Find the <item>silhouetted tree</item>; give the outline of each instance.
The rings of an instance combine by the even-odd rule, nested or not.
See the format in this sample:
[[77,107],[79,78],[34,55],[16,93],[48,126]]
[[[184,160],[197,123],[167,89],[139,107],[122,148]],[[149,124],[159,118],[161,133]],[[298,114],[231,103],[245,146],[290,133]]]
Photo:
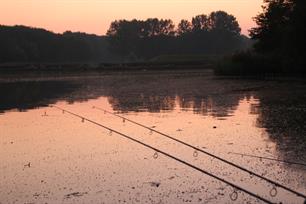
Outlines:
[[299,67],[304,69],[304,73],[306,71],[305,67],[306,63],[306,51],[305,47],[306,41],[305,35],[306,37],[306,1],[300,0],[289,0],[291,9],[290,17],[288,23],[288,29],[286,33],[286,37],[283,43],[285,43],[285,50],[289,50],[289,54],[290,58],[293,58],[295,62]]
[[237,35],[240,35],[241,29],[236,19],[233,15],[230,15],[223,11],[218,11],[216,12],[212,12],[209,16],[208,21],[209,26],[208,26],[210,30],[227,31]]
[[107,33],[110,43],[110,49],[115,53],[121,56],[124,56],[129,55],[136,52],[137,46],[139,40],[147,35],[145,30],[143,28],[144,22],[133,19],[132,21],[122,20],[112,22],[110,27]]
[[192,28],[194,32],[197,31],[205,31],[209,30],[209,21],[208,16],[203,14],[204,15],[198,15],[192,18]]
[[174,27],[175,27],[172,21],[172,20],[167,19],[165,20],[162,19],[160,20],[156,18],[148,18],[144,23],[143,21],[144,25],[143,29],[145,33],[147,33],[146,37],[159,36],[161,35],[170,36],[174,35]]
[[187,20],[181,20],[179,24],[178,25],[177,33],[180,35],[184,34],[189,33],[192,31],[192,24]]
[[234,16],[227,13],[223,11],[217,11],[216,12],[212,12],[209,16],[202,14],[204,15],[199,15],[192,18],[192,27],[193,31],[208,31],[217,30],[222,32],[224,31],[228,31],[234,33],[232,34],[240,35],[241,29],[239,26],[239,24]]
[[257,27],[250,29],[250,36],[257,41],[254,48],[257,53],[271,56],[282,63],[283,70],[292,71],[305,72],[306,59],[306,51],[305,47],[306,41],[305,37],[306,33],[306,1],[300,0],[264,0],[263,12],[254,18],[257,25]]
[[147,57],[151,57],[159,52],[163,53],[164,49],[169,43],[167,39],[174,36],[175,32],[174,27],[175,27],[172,21],[168,20],[154,18],[150,18],[145,21],[135,20],[129,21],[125,20],[121,20],[112,22],[107,34],[110,44],[110,48],[114,53],[118,54],[123,57],[126,56],[133,56],[134,60],[136,56],[142,58]]
[[279,52],[281,47],[281,42],[283,39],[285,34],[284,31],[286,31],[289,19],[290,13],[290,7],[288,1],[284,0],[264,0],[265,4],[262,8],[263,8],[263,13],[261,13],[257,16],[254,19],[257,25],[257,27],[250,29],[250,36],[258,42],[255,45],[255,49],[260,52]]

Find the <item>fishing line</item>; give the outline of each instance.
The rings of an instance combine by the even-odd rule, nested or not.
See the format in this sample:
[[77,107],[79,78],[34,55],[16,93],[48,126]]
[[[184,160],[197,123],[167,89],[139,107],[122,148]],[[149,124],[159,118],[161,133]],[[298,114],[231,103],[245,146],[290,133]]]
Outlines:
[[202,153],[217,159],[221,161],[237,168],[248,173],[268,182],[272,184],[277,187],[279,187],[305,199],[306,199],[306,195],[303,194],[283,185],[277,182],[265,177],[245,168],[225,159],[194,146],[169,135],[161,132],[142,124],[122,116],[116,114],[99,107],[95,106],[91,107],[93,108],[102,111],[106,114],[107,113],[108,113],[115,116],[142,127],[147,129],[151,131],[149,132],[154,132],[159,134],[172,140],[182,144]]
[[117,134],[118,135],[128,139],[134,142],[144,146],[155,151],[154,156],[155,154],[154,158],[157,159],[159,153],[165,156],[185,165],[204,174],[209,176],[226,184],[231,186],[235,189],[234,193],[238,190],[239,190],[253,197],[266,203],[272,204],[274,203],[270,201],[248,190],[222,178],[218,177],[218,176],[211,173],[196,166],[181,159],[163,151],[159,149],[149,145],[141,141],[131,137],[127,135],[110,128],[92,120],[77,114],[61,108],[53,105],[50,105],[50,107],[53,107],[60,110],[64,111],[69,114],[79,118],[81,118],[81,120],[87,121],[93,124],[103,128]]
[[297,165],[306,166],[306,164],[304,163],[295,162],[283,160],[278,159],[274,158],[259,156],[247,154],[238,153],[234,152],[228,152],[228,154],[241,155],[239,156],[245,157],[243,156],[247,157],[258,158],[258,159],[269,160],[280,162],[285,163]]

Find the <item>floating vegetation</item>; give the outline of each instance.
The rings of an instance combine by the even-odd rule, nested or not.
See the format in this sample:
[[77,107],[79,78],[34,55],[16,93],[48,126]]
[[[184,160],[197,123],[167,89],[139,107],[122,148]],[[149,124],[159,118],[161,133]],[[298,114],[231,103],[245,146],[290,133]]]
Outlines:
[[30,168],[31,166],[31,162],[29,162],[29,163],[24,165],[24,167],[26,167]]
[[149,182],[150,186],[155,187],[159,188],[157,187],[159,187],[161,183],[159,182]]
[[75,192],[68,194],[64,196],[65,199],[69,199],[73,197],[80,197],[85,195],[89,193],[87,192]]

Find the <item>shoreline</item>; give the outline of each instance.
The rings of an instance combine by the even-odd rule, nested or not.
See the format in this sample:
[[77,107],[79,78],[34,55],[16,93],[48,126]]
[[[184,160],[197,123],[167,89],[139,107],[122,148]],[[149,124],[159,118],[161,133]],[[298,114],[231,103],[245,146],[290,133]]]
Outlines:
[[140,62],[136,63],[121,63],[123,64],[115,63],[6,63],[0,64],[0,72],[21,72],[26,71],[32,72],[39,71],[37,72],[46,71],[57,71],[64,72],[85,71],[144,71],[149,70],[147,71],[178,70],[189,70],[194,69],[198,70],[205,69],[213,69],[213,64],[205,62],[169,62],[165,63],[145,62]]

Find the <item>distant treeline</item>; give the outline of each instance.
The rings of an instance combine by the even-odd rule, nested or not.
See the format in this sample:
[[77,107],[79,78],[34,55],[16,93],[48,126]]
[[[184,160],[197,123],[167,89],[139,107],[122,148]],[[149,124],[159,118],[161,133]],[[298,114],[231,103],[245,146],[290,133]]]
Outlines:
[[220,55],[232,53],[238,50],[244,50],[250,46],[250,40],[245,36],[241,35],[241,29],[235,17],[223,11],[216,11],[218,12],[213,12],[209,15],[200,15],[193,17],[191,22],[182,19],[176,28],[171,19],[162,20],[164,19],[151,18],[144,21],[135,19],[130,21],[122,20],[112,22],[107,34],[109,41],[111,51],[119,56],[132,58],[148,59],[159,55],[180,54],[197,54]]
[[22,26],[0,26],[0,62],[67,62],[84,62],[101,61],[110,57],[107,48],[107,39],[104,37],[82,33],[78,33],[66,32],[62,34],[58,34],[42,29],[33,28]]
[[306,74],[306,9],[306,0],[264,0],[263,12],[254,18],[257,25],[257,27],[250,29],[250,37],[256,42],[252,51],[242,52],[224,61],[217,70],[218,73],[225,74],[241,74],[245,75],[262,74],[268,73],[273,74],[277,73],[282,74]]
[[106,36],[91,35],[84,33],[75,33],[68,31],[62,34],[57,34],[46,30],[22,26],[0,26],[0,63],[14,62],[29,63],[67,63],[71,62],[76,63],[80,62],[84,63],[95,62],[129,62],[146,61],[158,56],[169,55],[189,55],[193,54],[208,55],[218,55],[229,54],[239,50],[243,50],[249,47],[251,42],[246,36],[241,35],[239,25],[235,17],[222,11],[213,12],[209,15],[199,15],[194,17],[191,22],[183,19],[176,28],[172,20],[164,19],[151,18],[144,21],[140,20],[117,20],[112,22]]

